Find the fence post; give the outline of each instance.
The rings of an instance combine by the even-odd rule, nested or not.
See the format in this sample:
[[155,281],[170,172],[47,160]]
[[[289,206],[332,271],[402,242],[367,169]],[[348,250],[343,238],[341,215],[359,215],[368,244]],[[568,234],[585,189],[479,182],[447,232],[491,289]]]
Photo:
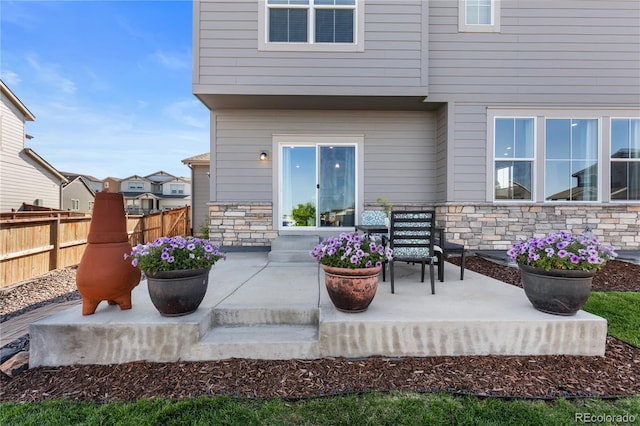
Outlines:
[[56,220],[52,224],[53,229],[51,231],[53,249],[51,254],[52,258],[50,262],[50,270],[59,269],[60,260],[61,228],[61,218],[59,213],[55,214]]

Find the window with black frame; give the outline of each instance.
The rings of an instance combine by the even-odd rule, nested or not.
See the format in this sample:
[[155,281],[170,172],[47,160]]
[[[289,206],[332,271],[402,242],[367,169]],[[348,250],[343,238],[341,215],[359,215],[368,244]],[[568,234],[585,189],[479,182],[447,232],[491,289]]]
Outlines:
[[355,44],[356,9],[357,5],[356,0],[267,0],[268,43],[305,43],[316,44],[320,43],[339,44]]

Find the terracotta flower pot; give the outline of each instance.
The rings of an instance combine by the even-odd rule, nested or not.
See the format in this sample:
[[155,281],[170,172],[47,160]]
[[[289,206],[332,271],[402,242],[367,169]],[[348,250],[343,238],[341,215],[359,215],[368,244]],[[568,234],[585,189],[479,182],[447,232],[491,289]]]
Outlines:
[[132,247],[128,240],[124,207],[124,200],[122,194],[117,193],[99,192],[96,196],[88,238],[88,243],[76,274],[76,284],[79,292],[82,296],[82,315],[92,315],[101,301],[105,300],[111,305],[118,305],[122,310],[131,308],[131,291],[139,283],[141,276],[139,269],[135,268],[124,256],[130,252]]
[[355,313],[367,310],[375,295],[377,290],[380,270],[381,272],[381,267],[355,269],[332,267],[325,265],[321,265],[325,273],[325,284],[330,298],[337,309],[344,312]]

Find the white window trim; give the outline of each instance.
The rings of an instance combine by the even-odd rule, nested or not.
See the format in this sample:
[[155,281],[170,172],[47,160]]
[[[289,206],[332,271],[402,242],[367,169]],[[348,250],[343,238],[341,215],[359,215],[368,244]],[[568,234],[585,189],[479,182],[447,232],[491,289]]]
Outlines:
[[[268,27],[267,25],[268,9],[266,0],[259,0],[258,11],[258,51],[303,51],[316,52],[320,51],[325,52],[364,52],[364,16],[365,0],[356,0],[355,14],[354,43],[313,43],[314,18],[310,18],[308,32],[308,43],[294,43],[268,42]],[[283,7],[290,8],[295,8],[297,5],[283,5]],[[341,6],[331,6],[332,10]]]
[[501,0],[492,0],[492,7],[493,15],[491,24],[466,24],[466,6],[467,0],[458,0],[458,11],[459,25],[458,32],[500,32],[501,18]]
[[618,119],[640,119],[640,112],[636,115],[627,115],[623,116],[615,115],[608,117],[606,128],[603,127],[603,134],[607,134],[608,144],[607,149],[605,153],[607,160],[608,158],[606,174],[607,182],[607,187],[602,189],[606,190],[609,195],[610,202],[616,204],[640,204],[640,200],[630,200],[610,199],[611,187],[611,170],[610,165],[614,162],[640,162],[640,159],[636,158],[612,158],[611,155],[610,141],[611,135],[611,120]]
[[272,203],[273,207],[273,217],[274,229],[280,231],[281,235],[289,234],[312,233],[316,234],[325,231],[334,233],[342,228],[298,227],[283,227],[281,217],[282,208],[280,204],[281,201],[279,195],[281,191],[282,173],[280,161],[281,157],[282,147],[291,145],[302,146],[333,145],[347,145],[351,146],[355,145],[356,164],[355,189],[356,187],[354,219],[360,218],[361,206],[361,202],[364,192],[364,135],[344,134],[316,135],[318,134],[274,134],[272,137],[272,152],[276,153],[273,164],[274,172],[272,175],[272,184],[274,189]]
[[[537,160],[538,146],[537,142],[538,138],[538,117],[530,115],[513,115],[495,115],[491,120],[491,126],[488,126],[488,134],[490,134],[491,156],[491,180],[487,181],[492,183],[487,188],[490,193],[489,197],[493,202],[502,204],[517,203],[528,203],[535,202],[537,195]],[[495,199],[495,184],[493,184],[495,177],[495,162],[499,161],[495,156],[495,120],[500,118],[534,119],[534,135],[533,158],[511,158],[503,159],[503,161],[519,161],[523,162],[528,161],[532,163],[531,186],[531,200],[505,199]]]
[[[487,144],[486,161],[486,175],[487,182],[485,200],[494,204],[518,204],[571,205],[600,204],[607,203],[640,205],[640,200],[611,200],[610,191],[610,144],[610,126],[612,118],[640,118],[640,110],[617,108],[596,109],[590,108],[555,108],[551,107],[547,109],[519,107],[488,107],[486,137]],[[544,199],[545,121],[550,118],[598,119],[599,144],[598,155],[599,174],[598,185],[598,199],[594,201],[548,201]],[[488,182],[493,182],[494,170],[494,128],[495,118],[512,117],[518,118],[535,117],[536,121],[534,156],[533,200],[496,200],[493,185]]]

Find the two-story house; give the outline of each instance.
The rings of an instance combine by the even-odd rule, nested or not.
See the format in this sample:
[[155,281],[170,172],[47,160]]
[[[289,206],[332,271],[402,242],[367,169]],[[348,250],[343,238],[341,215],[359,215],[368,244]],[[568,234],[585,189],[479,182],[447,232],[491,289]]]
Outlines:
[[50,208],[58,210],[62,204],[62,185],[68,182],[66,178],[50,164],[33,150],[25,146],[25,138],[31,138],[26,132],[26,121],[35,121],[35,117],[4,82],[0,80],[0,94],[1,98],[0,117],[0,211],[21,210],[24,204]]
[[[194,5],[193,93],[210,109],[210,236],[225,245],[267,245],[279,235],[320,235],[352,229],[363,209],[376,206],[375,198],[384,197],[396,208],[436,208],[439,223],[447,228],[448,238],[474,249],[505,249],[516,239],[553,230],[593,228],[596,235],[622,249],[640,248],[640,18],[640,2],[633,0],[457,0],[195,0]],[[291,219],[294,210],[310,203],[314,218],[301,226]]]
[[83,175],[64,172],[61,172],[68,181],[62,188],[62,209],[67,210],[88,213],[92,212],[95,199],[96,192],[93,188],[95,187],[95,182],[92,186],[91,179]]
[[209,209],[208,205],[209,201],[210,175],[209,164],[210,166],[210,153],[205,153],[190,157],[182,160],[182,163],[186,165],[191,169],[192,212],[191,222],[193,225],[193,231],[194,235],[202,235],[204,229],[208,229],[209,221]]
[[125,178],[118,181],[112,178],[109,186],[115,186],[111,182],[116,182],[119,187],[119,191],[110,190],[110,192],[122,192],[125,203],[125,208],[129,214],[146,214],[156,212],[162,210],[183,207],[191,204],[191,184],[190,179],[174,176],[163,171],[161,171],[145,176],[133,175]]

